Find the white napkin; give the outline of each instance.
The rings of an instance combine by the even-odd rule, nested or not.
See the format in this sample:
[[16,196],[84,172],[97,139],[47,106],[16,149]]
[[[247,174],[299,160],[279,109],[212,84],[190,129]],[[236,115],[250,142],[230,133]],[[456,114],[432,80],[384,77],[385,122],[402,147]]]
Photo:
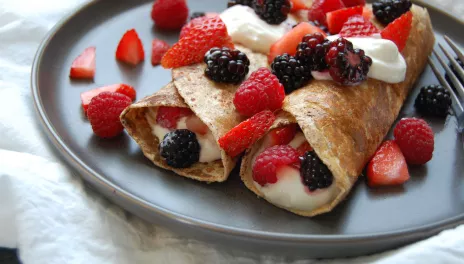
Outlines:
[[[290,256],[278,258],[250,253],[218,250],[216,246],[181,237],[159,226],[147,223],[135,216],[128,214],[99,195],[84,187],[79,177],[71,172],[48,143],[37,120],[32,104],[29,85],[31,63],[38,45],[49,29],[61,18],[85,0],[0,0],[0,247],[19,248],[20,257],[24,264],[103,263],[282,263],[320,263],[319,261],[303,260],[293,260]],[[447,231],[431,239],[397,250],[373,256],[347,260],[323,261],[326,263],[425,263],[462,263],[464,258],[464,226]],[[458,0],[440,2],[464,13],[464,4]]]

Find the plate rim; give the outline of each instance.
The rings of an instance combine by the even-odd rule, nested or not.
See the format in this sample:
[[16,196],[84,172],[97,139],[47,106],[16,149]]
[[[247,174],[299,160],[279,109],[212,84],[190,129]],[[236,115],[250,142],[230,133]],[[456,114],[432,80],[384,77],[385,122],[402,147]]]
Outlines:
[[[38,73],[44,52],[59,30],[74,17],[102,0],[87,2],[76,7],[56,23],[48,32],[40,44],[34,57],[31,72],[30,83],[33,100],[34,108],[43,130],[52,144],[65,159],[66,163],[79,172],[79,176],[96,187],[104,189],[108,192],[98,191],[104,196],[109,197],[108,193],[115,195],[132,205],[148,210],[178,223],[208,231],[252,239],[269,240],[276,242],[299,243],[339,243],[343,242],[350,243],[397,239],[426,233],[435,233],[464,223],[464,213],[450,218],[422,226],[402,229],[391,232],[382,232],[361,234],[327,235],[294,234],[252,230],[219,224],[187,216],[153,204],[125,190],[116,184],[111,182],[82,161],[66,144],[62,139],[54,127],[44,108],[39,92]],[[413,0],[414,3],[442,14],[452,19],[456,23],[464,27],[464,20],[442,9],[436,5],[424,2],[426,0]],[[121,203],[117,204],[127,210]]]

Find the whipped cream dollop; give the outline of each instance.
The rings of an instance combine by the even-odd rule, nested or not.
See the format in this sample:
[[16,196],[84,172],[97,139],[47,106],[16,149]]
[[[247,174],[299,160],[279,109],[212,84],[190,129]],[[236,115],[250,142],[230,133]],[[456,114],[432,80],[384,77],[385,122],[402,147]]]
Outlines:
[[[221,151],[211,131],[209,128],[207,133],[203,135],[201,134],[195,133],[200,146],[200,153],[199,162],[205,163],[210,162],[221,159]],[[161,143],[163,140],[165,135],[171,131],[171,130],[161,126],[156,123],[156,117],[157,113],[151,107],[146,114],[146,118],[148,122],[152,129],[152,134],[158,138]],[[186,123],[188,117],[183,117],[178,120],[176,129],[188,129]]]
[[289,16],[287,20],[278,25],[270,25],[260,18],[251,7],[240,5],[235,5],[225,10],[225,11],[219,15],[222,20],[226,25],[229,34],[234,42],[239,43],[255,51],[263,53],[269,53],[270,47],[286,33],[291,30],[293,25],[297,23],[294,19]]

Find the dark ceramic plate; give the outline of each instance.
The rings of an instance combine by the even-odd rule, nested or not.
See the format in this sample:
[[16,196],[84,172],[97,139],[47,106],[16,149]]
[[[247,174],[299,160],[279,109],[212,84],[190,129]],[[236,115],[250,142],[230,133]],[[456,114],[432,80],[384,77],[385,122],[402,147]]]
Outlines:
[[[412,178],[404,187],[369,190],[361,179],[346,200],[330,213],[310,219],[291,214],[259,199],[243,185],[235,172],[226,183],[208,185],[183,178],[158,168],[146,159],[133,140],[126,135],[110,140],[100,140],[92,134],[91,127],[82,114],[79,93],[100,86],[122,82],[135,86],[140,98],[155,92],[170,81],[170,71],[150,66],[151,40],[155,37],[174,43],[177,39],[177,33],[165,33],[154,28],[150,18],[151,0],[103,0],[92,2],[84,6],[56,26],[39,48],[32,70],[32,91],[38,115],[48,136],[64,158],[95,188],[128,210],[148,220],[166,225],[180,233],[226,245],[230,248],[242,248],[315,257],[328,257],[351,256],[377,252],[403,245],[432,235],[463,222],[464,216],[464,184],[463,179],[464,159],[462,143],[456,131],[456,119],[450,116],[446,121],[426,119],[431,123],[436,134],[436,148],[433,160],[424,167],[410,167]],[[145,46],[147,61],[134,69],[119,64],[114,58],[115,49],[123,33],[129,28],[136,28]],[[74,82],[67,77],[72,60],[89,45],[97,46],[97,72],[94,82]],[[441,35],[445,33],[460,44],[464,44],[464,24],[451,16],[429,6],[438,41],[442,41]],[[191,11],[221,11],[226,7],[226,1],[206,0],[189,0]],[[416,116],[412,105],[419,88],[415,88],[400,116]],[[428,68],[416,86],[438,83]]]

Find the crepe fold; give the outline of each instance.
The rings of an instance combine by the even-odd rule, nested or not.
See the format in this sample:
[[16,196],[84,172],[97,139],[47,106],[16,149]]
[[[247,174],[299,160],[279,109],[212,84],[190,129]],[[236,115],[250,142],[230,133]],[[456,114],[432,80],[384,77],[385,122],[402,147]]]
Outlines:
[[[127,132],[138,144],[146,157],[159,167],[172,171],[179,175],[204,182],[221,182],[225,181],[236,164],[237,159],[229,156],[221,149],[221,159],[207,163],[198,162],[187,168],[174,168],[168,165],[161,157],[159,151],[159,139],[152,134],[152,129],[146,117],[147,110],[156,113],[158,107],[162,106],[190,108],[210,129],[216,141],[243,120],[235,109],[233,103],[234,94],[239,85],[214,83],[204,75],[205,63],[174,69],[172,73],[173,81],[157,92],[133,104],[123,111],[121,115],[121,121]],[[236,48],[247,54],[250,61],[250,73],[261,67],[267,67],[267,59],[265,55],[254,53],[249,49],[236,45]]]
[[[374,79],[370,79],[359,86],[351,87],[338,85],[331,81],[313,81],[305,87],[294,92],[286,97],[283,108],[272,128],[281,127],[296,122],[302,130],[306,139],[314,149],[316,153],[333,174],[338,193],[332,201],[312,211],[305,211],[289,208],[284,208],[296,214],[310,217],[330,211],[345,198],[368,162],[385,137],[396,118],[410,90],[426,66],[428,56],[431,52],[434,44],[434,35],[429,15],[426,9],[414,5],[412,8],[413,18],[412,28],[406,48],[402,52],[407,64],[407,72],[405,81],[397,84],[390,84]],[[254,184],[252,176],[252,165],[254,156],[258,153],[264,140],[262,139],[248,150],[242,162],[241,177],[247,187],[260,197],[264,197]]]

